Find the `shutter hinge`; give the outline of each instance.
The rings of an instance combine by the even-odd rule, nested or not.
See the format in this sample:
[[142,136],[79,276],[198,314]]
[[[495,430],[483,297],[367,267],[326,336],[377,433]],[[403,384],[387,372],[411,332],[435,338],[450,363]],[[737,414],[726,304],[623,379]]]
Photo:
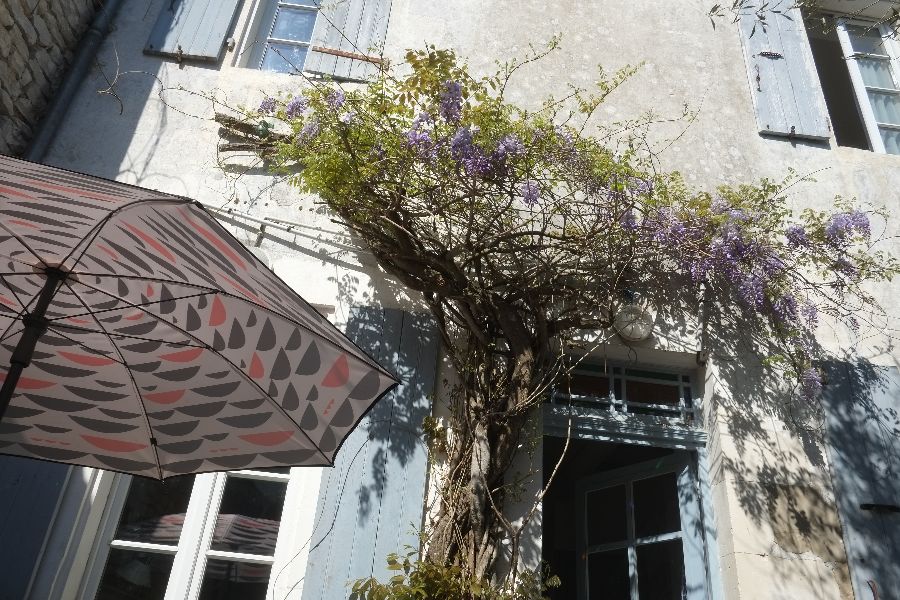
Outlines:
[[175,54],[176,61],[178,64],[182,64],[184,57],[184,53],[181,45],[179,44],[177,47]]
[[788,138],[793,140],[796,136],[796,128],[795,126],[791,126],[788,134]]

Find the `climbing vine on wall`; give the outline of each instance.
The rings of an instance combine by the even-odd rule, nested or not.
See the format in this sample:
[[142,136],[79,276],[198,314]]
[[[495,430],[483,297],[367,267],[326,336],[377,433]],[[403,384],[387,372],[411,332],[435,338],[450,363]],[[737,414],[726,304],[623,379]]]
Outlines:
[[704,336],[741,334],[765,360],[781,369],[799,397],[813,399],[821,387],[815,331],[822,315],[854,325],[861,308],[875,305],[867,284],[893,277],[898,262],[877,249],[880,212],[837,197],[832,211],[805,210],[796,215],[788,208],[787,192],[799,177],[705,190],[692,189],[677,172],[660,172],[645,140],[650,119],[606,125],[597,117],[599,105],[635,71],[629,68],[603,77],[592,90],[575,90],[528,110],[507,100],[509,82],[544,51],[504,64],[492,76],[476,77],[451,51],[432,48],[407,53],[405,62],[364,84],[352,87],[311,80],[292,95],[266,98],[243,114],[217,117],[225,130],[221,151],[252,150],[304,192],[313,193],[360,241],[385,271],[422,296],[440,328],[446,353],[460,379],[450,396],[450,434],[441,445],[446,457],[440,500],[428,535],[426,562],[454,568],[466,583],[494,577],[502,540],[508,540],[506,562],[517,566],[517,543],[526,522],[510,523],[502,509],[510,490],[505,475],[520,446],[528,417],[553,385],[565,385],[573,356],[584,355],[583,332],[614,336],[622,307],[637,302],[654,308],[661,323],[697,322]]

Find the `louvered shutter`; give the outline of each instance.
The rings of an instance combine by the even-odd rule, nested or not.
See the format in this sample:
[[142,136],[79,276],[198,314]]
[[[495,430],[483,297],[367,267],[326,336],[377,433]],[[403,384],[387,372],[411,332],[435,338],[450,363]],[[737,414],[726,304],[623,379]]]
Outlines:
[[827,382],[823,396],[826,418],[827,444],[852,581],[858,598],[874,597],[872,585],[878,590],[881,598],[892,597],[900,588],[900,447],[900,371],[896,367],[879,368],[862,363],[856,365],[836,361],[826,368]]
[[[71,466],[11,456],[1,456],[0,461],[0,582],[0,600],[14,600],[24,598],[30,577],[42,553],[44,540],[51,525],[59,498]],[[6,414],[11,416],[16,407],[10,407]]]
[[781,136],[820,139],[830,139],[830,130],[826,106],[800,11],[796,8],[784,8],[781,13],[769,13],[764,22],[758,20],[755,14],[743,15],[739,23],[750,87],[760,133]]
[[320,0],[320,8],[312,38],[311,49],[306,61],[304,70],[344,80],[363,80],[377,71],[379,59],[385,38],[390,14],[391,0]]
[[349,596],[348,581],[374,575],[383,580],[397,573],[386,570],[386,558],[389,553],[405,551],[407,547],[418,547],[417,531],[423,518],[427,457],[423,436],[423,420],[430,412],[430,398],[433,393],[439,343],[437,331],[430,317],[392,309],[354,308],[348,323],[346,334],[379,362],[398,376],[403,383],[377,404],[348,438],[338,453],[335,466],[323,472],[302,595],[302,600],[344,600]]
[[226,37],[231,28],[240,0],[166,0],[144,49],[144,53],[172,57],[178,60],[198,60],[216,62],[220,60],[224,51]]

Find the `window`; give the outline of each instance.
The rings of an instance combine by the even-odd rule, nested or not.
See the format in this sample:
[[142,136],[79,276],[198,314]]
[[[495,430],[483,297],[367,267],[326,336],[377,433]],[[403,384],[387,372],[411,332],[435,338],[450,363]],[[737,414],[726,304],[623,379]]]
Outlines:
[[806,21],[813,55],[838,145],[868,149],[881,153],[900,154],[900,65],[896,39],[892,39],[890,28],[885,25],[827,18]]
[[269,1],[260,11],[256,42],[250,52],[246,66],[264,70],[285,73],[298,73],[303,70],[309,50],[315,26],[318,10],[316,0],[294,0],[290,1]]
[[695,419],[695,406],[690,377],[685,374],[618,366],[608,366],[582,362],[574,368],[568,380],[562,383],[554,392],[551,400],[555,403],[568,403],[587,408],[598,408],[618,413],[646,415],[676,419],[683,423],[692,423]]
[[347,0],[333,1],[311,0],[258,0],[258,7],[249,25],[241,51],[241,66],[269,71],[296,74],[302,71],[342,81],[364,81],[379,70],[385,62],[381,55],[391,11],[391,0]]
[[111,513],[121,508],[116,525],[107,527],[106,539],[112,539],[100,549],[95,559],[94,575],[86,588],[84,597],[105,600],[125,598],[132,600],[190,599],[211,600],[264,600],[271,587],[270,580],[290,475],[287,468],[262,471],[241,471],[176,478],[162,482],[139,478],[132,479],[122,500],[113,503]]

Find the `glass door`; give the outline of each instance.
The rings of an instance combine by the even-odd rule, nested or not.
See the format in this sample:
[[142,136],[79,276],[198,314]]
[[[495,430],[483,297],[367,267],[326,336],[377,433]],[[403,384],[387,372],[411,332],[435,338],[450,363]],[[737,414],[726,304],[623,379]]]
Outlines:
[[103,567],[94,571],[99,574],[88,583],[84,597],[105,600],[127,598],[131,600],[264,600],[267,596],[290,472],[288,468],[259,471],[241,471],[172,478],[164,483],[133,477],[123,498],[111,505],[112,513],[121,507],[117,525],[110,528],[96,559]]
[[695,477],[686,456],[672,456],[590,476],[579,480],[576,487],[577,501],[578,596],[579,600],[697,600],[707,597],[706,557],[702,534],[702,521]]

